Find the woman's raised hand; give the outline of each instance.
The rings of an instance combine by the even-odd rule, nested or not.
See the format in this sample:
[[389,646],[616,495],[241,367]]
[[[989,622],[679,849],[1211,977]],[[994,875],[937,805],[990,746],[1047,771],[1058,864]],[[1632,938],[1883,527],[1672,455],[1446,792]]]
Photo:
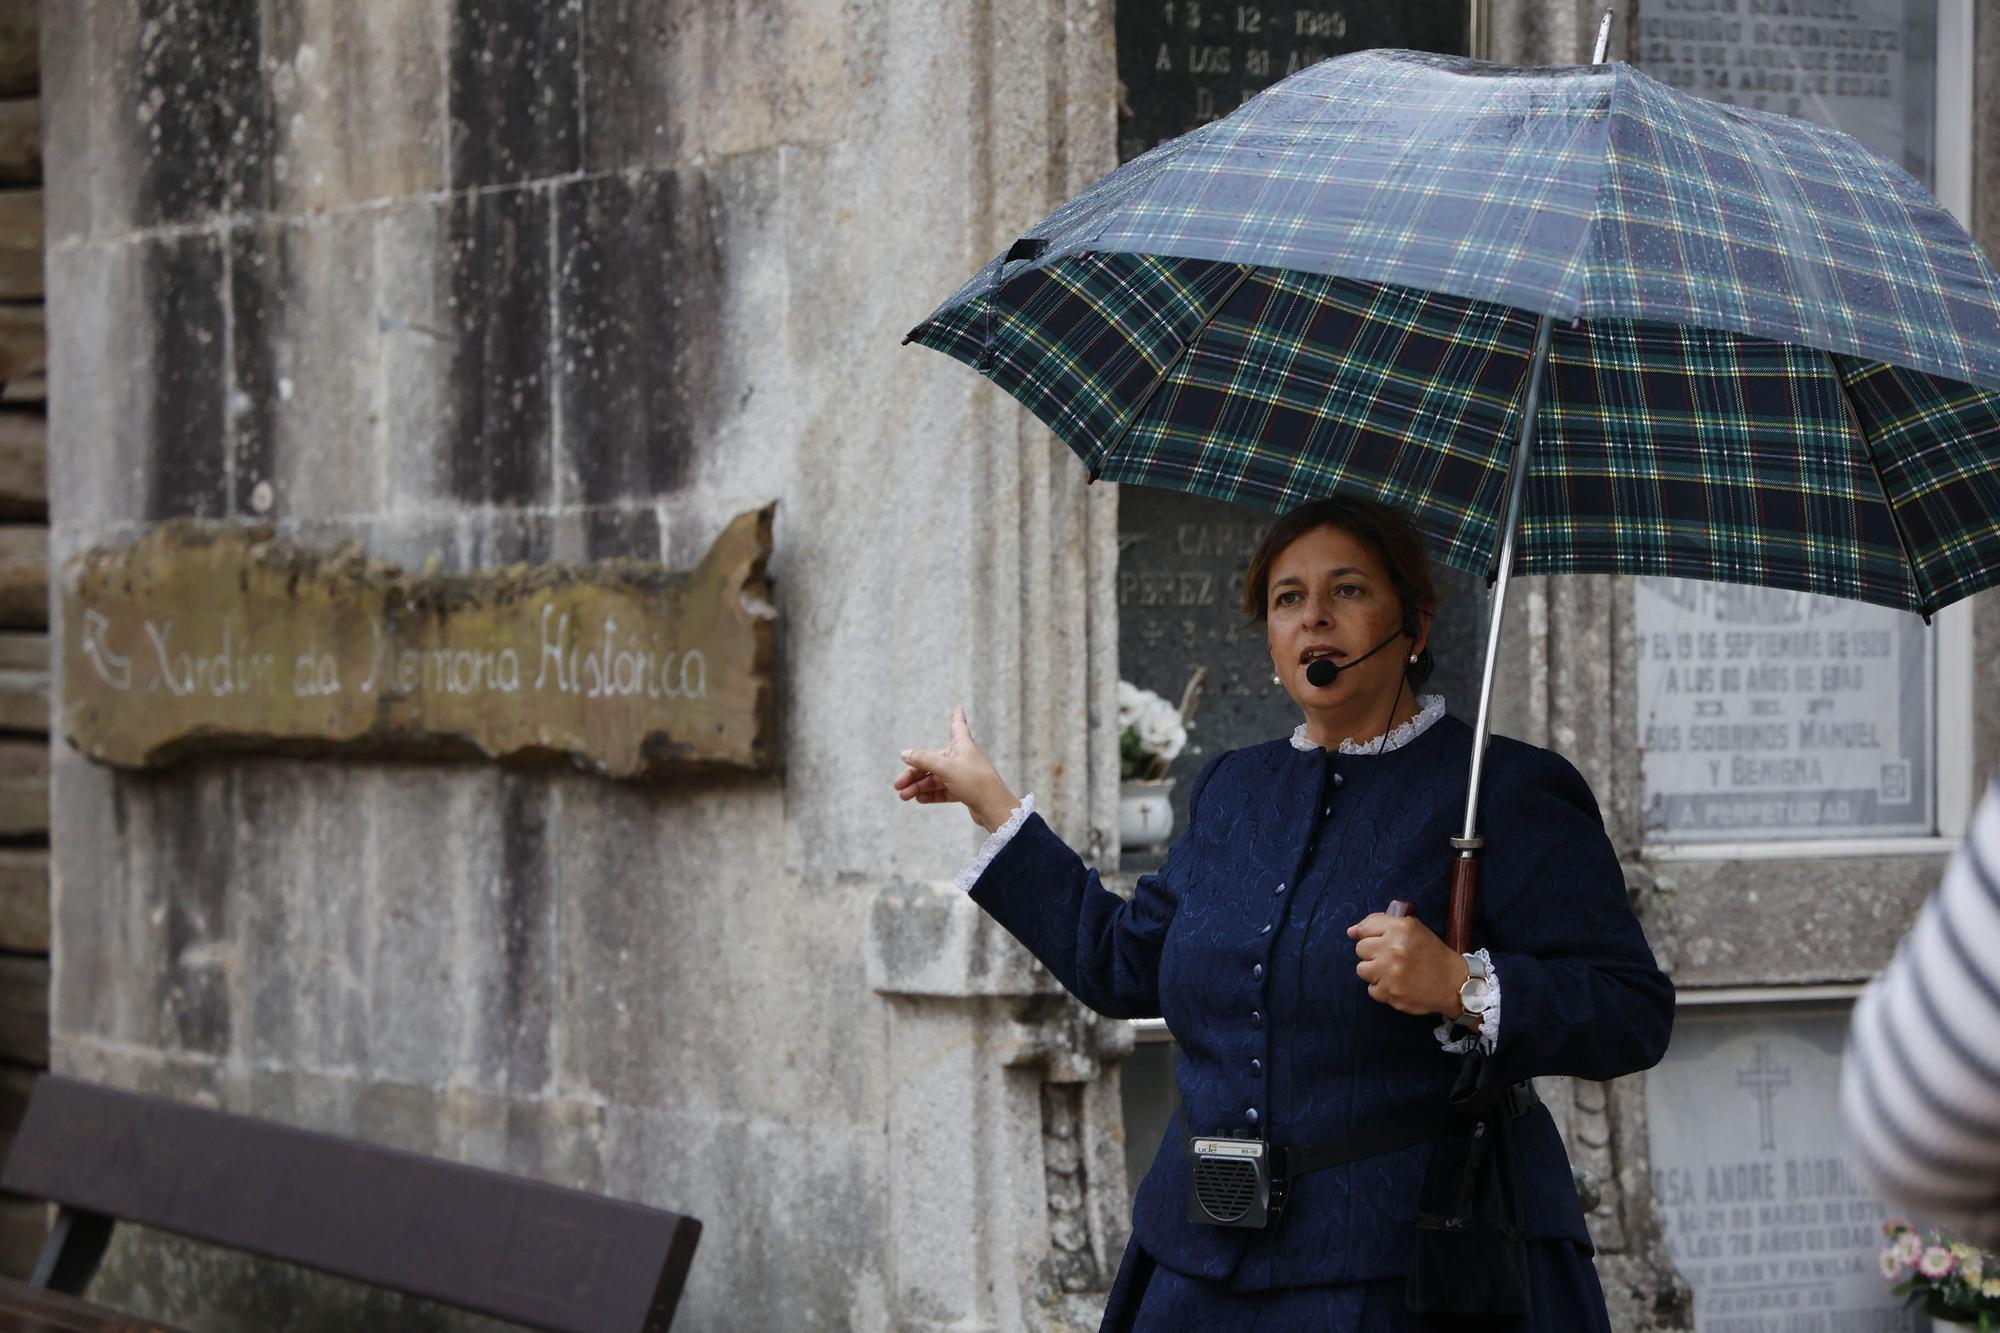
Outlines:
[[900,756],[907,766],[894,781],[900,799],[926,803],[958,802],[964,804],[975,823],[991,832],[1005,822],[1019,802],[974,740],[962,706],[954,709],[950,722],[950,742],[941,750],[905,749]]

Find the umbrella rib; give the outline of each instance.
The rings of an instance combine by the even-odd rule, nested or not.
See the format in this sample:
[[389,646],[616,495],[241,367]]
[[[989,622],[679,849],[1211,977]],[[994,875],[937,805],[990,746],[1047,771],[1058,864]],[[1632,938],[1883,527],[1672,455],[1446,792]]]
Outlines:
[[1927,625],[1931,621],[1934,609],[1920,567],[1917,562],[1865,431],[1837,363],[1828,355],[1827,359],[1840,394],[1843,406],[1860,448],[1866,459],[1891,520],[1918,602],[1918,612]]
[[1251,274],[1254,266],[1244,265],[1234,281],[1215,303],[1199,325],[1182,342],[1137,400],[1118,431],[1105,446],[1089,470],[1088,480],[1093,483],[1098,480],[1104,466],[1149,405],[1152,398],[1197,339],[1205,332]]

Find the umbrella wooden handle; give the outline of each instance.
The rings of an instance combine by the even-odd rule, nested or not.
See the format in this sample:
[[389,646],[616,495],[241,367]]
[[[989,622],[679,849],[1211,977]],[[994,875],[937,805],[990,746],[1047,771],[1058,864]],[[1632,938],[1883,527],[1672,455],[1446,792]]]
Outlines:
[[1452,872],[1449,910],[1447,920],[1446,942],[1453,951],[1463,953],[1470,952],[1473,915],[1479,877],[1478,860],[1472,856],[1460,856],[1455,859]]

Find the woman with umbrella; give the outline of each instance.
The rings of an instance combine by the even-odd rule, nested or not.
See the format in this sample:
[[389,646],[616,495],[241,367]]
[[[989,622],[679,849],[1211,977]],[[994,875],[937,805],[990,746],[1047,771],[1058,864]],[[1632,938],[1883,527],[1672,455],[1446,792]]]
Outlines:
[[[1292,736],[1211,757],[1191,787],[1189,825],[1158,874],[1141,877],[1131,901],[1112,894],[990,765],[958,710],[944,750],[908,750],[895,786],[903,800],[962,803],[990,836],[960,882],[1081,1001],[1107,1016],[1164,1016],[1183,1053],[1178,1075],[1185,1117],[1171,1126],[1135,1199],[1134,1230],[1106,1313],[1105,1328],[1289,1328],[1381,1330],[1427,1327],[1406,1306],[1405,1285],[1418,1245],[1419,1201],[1439,1122],[1467,1045],[1485,1050],[1493,1086],[1505,1086],[1529,1312],[1514,1323],[1481,1316],[1479,1328],[1609,1329],[1585,1224],[1555,1124],[1526,1081],[1543,1074],[1610,1079],[1658,1061],[1671,1029],[1673,996],[1627,903],[1622,875],[1585,781],[1549,751],[1497,738],[1487,751],[1488,863],[1473,934],[1487,946],[1464,956],[1444,944],[1455,808],[1467,786],[1470,729],[1435,696],[1419,696],[1436,593],[1420,536],[1383,504],[1338,498],[1307,504],[1278,520],[1251,562],[1243,610],[1264,624],[1275,675],[1304,718]],[[1190,1143],[1198,1137],[1270,1149],[1283,1195],[1254,1227],[1193,1220]]]
[[[1245,589],[1305,725],[1294,737],[1215,756],[1194,779],[1188,832],[1128,904],[1108,891],[987,765],[959,714],[946,750],[905,752],[904,797],[961,801],[994,836],[967,874],[974,895],[1086,1002],[1109,1013],[1161,1013],[1182,1045],[1183,1115],[1145,1181],[1107,1323],[1114,1327],[1405,1328],[1398,1274],[1421,1309],[1520,1310],[1537,1329],[1606,1326],[1554,1125],[1520,1083],[1542,1072],[1609,1078],[1659,1058],[1672,1001],[1626,906],[1617,862],[1580,776],[1554,754],[1487,736],[1501,624],[1512,574],[1672,574],[1858,599],[1925,615],[2000,581],[2000,274],[1920,183],[1834,130],[1686,96],[1605,57],[1608,14],[1592,67],[1516,68],[1406,51],[1359,52],[1304,69],[1217,121],[1124,164],[998,254],[908,338],[968,364],[1044,420],[1098,480],[1165,487],[1284,512]],[[1394,503],[1443,563],[1488,577],[1487,654],[1473,727],[1404,702],[1434,607],[1391,522],[1312,506],[1329,495]],[[1484,1002],[1476,1046],[1454,1066],[1425,1029]],[[1508,1209],[1467,1208],[1497,1164],[1519,1168]],[[1447,1092],[1477,1123],[1425,1114]]]

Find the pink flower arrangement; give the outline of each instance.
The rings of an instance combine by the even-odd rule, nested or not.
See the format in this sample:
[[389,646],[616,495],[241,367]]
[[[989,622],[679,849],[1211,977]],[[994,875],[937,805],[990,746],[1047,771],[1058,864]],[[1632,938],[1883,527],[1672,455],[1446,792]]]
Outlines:
[[1982,1333],[2000,1333],[2000,1259],[1963,1242],[1952,1242],[1934,1231],[1927,1236],[1905,1219],[1895,1218],[1885,1221],[1882,1228],[1889,1242],[1880,1255],[1880,1270],[1896,1294],[1934,1319],[1975,1327]]
[[1922,1276],[1934,1280],[1940,1280],[1950,1275],[1957,1263],[1950,1251],[1940,1245],[1933,1245],[1925,1249],[1919,1259],[1917,1266],[1918,1271]]

